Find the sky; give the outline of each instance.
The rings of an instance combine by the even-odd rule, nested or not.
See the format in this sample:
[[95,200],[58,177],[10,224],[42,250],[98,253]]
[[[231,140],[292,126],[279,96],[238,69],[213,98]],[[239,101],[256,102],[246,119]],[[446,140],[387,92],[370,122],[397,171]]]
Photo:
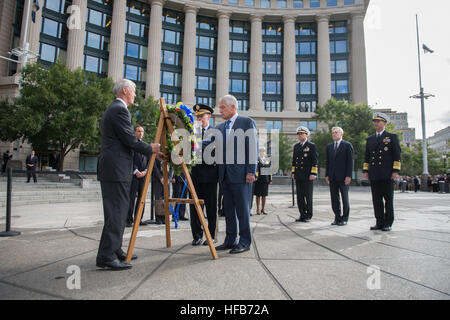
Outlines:
[[[450,0],[371,0],[364,22],[365,33],[368,91],[368,101],[370,106],[374,108],[388,108],[396,111],[408,113],[408,121],[409,127],[416,128],[416,139],[422,139],[422,124],[420,99],[408,98],[420,92],[417,44],[416,21],[415,15],[418,14],[421,55],[422,83],[425,92],[436,96],[425,100],[426,138],[431,137],[437,131],[450,126],[450,31],[448,15],[450,14]],[[424,54],[422,46],[423,42],[435,52]]]

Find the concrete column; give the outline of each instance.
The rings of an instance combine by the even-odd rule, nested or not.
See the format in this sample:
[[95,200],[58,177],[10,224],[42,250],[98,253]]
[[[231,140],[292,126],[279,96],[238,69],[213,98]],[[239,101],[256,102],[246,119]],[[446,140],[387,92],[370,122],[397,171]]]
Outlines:
[[[20,43],[20,47],[24,47],[23,46],[25,35],[29,46],[29,51],[38,55],[39,51],[39,43],[40,33],[42,21],[42,13],[43,7],[42,9],[43,4],[41,4],[41,8],[36,12],[35,23],[33,23],[31,17],[31,13],[27,18],[26,13],[26,9],[29,2],[32,9],[33,0],[25,0],[24,5],[24,9],[22,21],[21,34]],[[26,37],[25,33],[25,20],[28,19],[28,33]],[[28,62],[32,62],[36,61],[36,59],[28,59]],[[18,63],[18,72],[20,69],[21,65]]]
[[250,16],[251,25],[250,68],[250,104],[249,111],[260,111],[264,110],[263,106],[262,95],[262,16],[256,15]]
[[123,67],[124,55],[125,39],[126,9],[126,1],[114,1],[113,7],[113,11],[111,29],[109,56],[108,67],[108,76],[112,78],[114,82],[123,78]]
[[84,43],[85,39],[85,32],[87,9],[87,0],[73,0],[72,3],[71,14],[80,14],[79,19],[73,20],[70,17],[68,21],[69,25],[67,53],[67,59],[66,64],[69,69],[73,70],[79,67],[83,66]]
[[284,37],[283,60],[283,107],[284,105],[283,111],[296,111],[296,65],[295,42],[295,17],[291,16],[283,16],[284,28]]
[[366,58],[365,49],[364,26],[363,24],[364,18],[364,13],[356,13],[352,15],[351,32],[351,99],[354,104],[363,103],[368,103],[367,90]]
[[188,5],[184,7],[185,15],[184,41],[183,52],[182,77],[182,90],[181,97],[184,104],[192,107],[195,103],[195,71],[196,49],[196,15],[199,8]]
[[229,23],[231,12],[219,11],[217,15],[218,19],[218,38],[217,57],[216,70],[217,68],[216,77],[216,100],[217,102],[220,98],[229,93]]
[[324,105],[331,97],[331,80],[330,59],[329,18],[329,16],[322,15],[316,17],[318,33],[317,55],[318,61],[318,105]]
[[[15,12],[16,3],[12,1],[0,1],[0,43],[5,44],[0,47],[0,55],[5,57],[9,57],[8,51],[10,51],[12,32],[13,34],[13,27]],[[0,59],[0,77],[7,76],[8,72],[8,66],[10,62],[6,60]]]
[[160,95],[160,70],[161,48],[162,17],[163,1],[159,0],[155,0],[151,2],[151,12],[149,28],[148,51],[147,66],[146,89],[146,97],[150,95],[157,99]]

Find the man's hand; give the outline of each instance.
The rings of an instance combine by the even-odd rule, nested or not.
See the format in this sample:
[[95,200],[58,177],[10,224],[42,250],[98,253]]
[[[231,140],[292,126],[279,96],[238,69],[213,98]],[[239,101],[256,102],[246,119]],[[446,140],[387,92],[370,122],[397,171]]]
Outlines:
[[152,150],[153,151],[151,152],[156,153],[160,151],[160,144],[158,143],[153,143],[151,144]]
[[345,185],[349,185],[351,182],[351,177],[346,177],[345,180]]
[[162,177],[160,180],[161,184],[164,184],[164,179]]
[[330,184],[329,177],[324,178],[326,179],[327,184]]
[[398,172],[393,172],[391,178],[393,180],[394,180],[398,179],[399,175]]
[[293,174],[291,174],[292,181],[293,180],[295,179],[295,175]]
[[369,177],[369,176],[367,172],[365,172],[364,175],[365,179],[367,179],[368,181]]
[[137,178],[141,178],[142,177],[142,173],[140,171],[136,171],[135,175]]
[[316,178],[316,176],[314,175],[310,175],[309,178],[310,181],[314,181]]
[[255,175],[253,174],[248,173],[246,176],[246,181],[247,183],[251,183],[255,181],[256,179]]

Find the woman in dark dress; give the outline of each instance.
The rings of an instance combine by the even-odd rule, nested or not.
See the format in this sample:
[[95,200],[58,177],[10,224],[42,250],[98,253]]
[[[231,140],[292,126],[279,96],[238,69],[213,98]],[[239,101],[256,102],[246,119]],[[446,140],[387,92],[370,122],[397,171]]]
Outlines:
[[[262,174],[263,172],[262,168],[266,168],[266,170],[271,167],[270,159],[266,157],[266,153],[264,148],[261,148],[260,151],[256,176],[256,180],[254,183],[254,194],[256,197],[256,202],[257,208],[256,212],[258,215],[263,214],[268,214],[265,210],[266,198],[268,194],[268,186],[272,183],[272,179],[271,175],[266,175]],[[261,212],[260,209],[260,201],[261,203]]]

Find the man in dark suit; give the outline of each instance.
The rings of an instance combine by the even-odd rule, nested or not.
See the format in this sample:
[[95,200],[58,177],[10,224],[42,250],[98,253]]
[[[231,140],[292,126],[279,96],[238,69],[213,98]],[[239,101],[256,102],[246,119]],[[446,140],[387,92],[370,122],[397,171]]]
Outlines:
[[[205,200],[205,205],[209,231],[214,243],[216,243],[217,225],[217,196],[218,174],[218,169],[216,163],[208,164],[205,161],[202,153],[201,163],[197,163],[192,169],[191,176],[198,198]],[[195,135],[203,141],[208,135],[208,131],[211,132],[211,128],[209,124],[210,119],[213,112],[212,108],[206,105],[200,104],[196,104],[193,108],[194,114],[201,125]],[[200,245],[202,242],[203,232],[201,224],[196,211],[195,206],[191,204],[190,207],[190,219],[193,238],[192,245]],[[207,241],[205,240],[202,245],[208,245]]]
[[[231,95],[226,95],[218,101],[219,110],[223,119],[227,120],[216,127],[218,135],[222,141],[216,145],[216,161],[218,168],[218,178],[220,187],[223,191],[226,226],[226,236],[223,244],[216,247],[216,250],[224,250],[231,249],[230,253],[235,254],[244,252],[249,250],[251,245],[250,214],[250,201],[252,194],[252,184],[255,180],[258,151],[258,146],[256,126],[254,120],[248,117],[238,115],[237,110],[238,103],[235,97]],[[204,142],[204,146],[208,144]]]
[[27,183],[31,182],[30,181],[31,176],[33,176],[34,183],[38,182],[37,181],[35,171],[38,164],[38,159],[36,155],[35,157],[35,152],[36,151],[32,150],[30,155],[28,155],[26,159],[27,179]]
[[[327,145],[326,152],[326,181],[330,186],[330,192],[333,211],[335,215],[335,218],[332,224],[342,226],[347,224],[350,210],[348,193],[353,169],[354,157],[354,153],[352,144],[342,139],[344,133],[341,127],[334,127],[332,130],[333,143]],[[341,215],[341,207],[339,193],[341,194],[343,206],[342,205],[343,212]]]
[[376,225],[369,229],[376,230],[390,231],[394,220],[394,209],[393,205],[394,185],[394,181],[398,178],[398,174],[401,168],[401,149],[397,135],[384,130],[388,120],[388,116],[379,112],[374,114],[373,119],[376,134],[372,135],[367,138],[363,171],[366,179],[369,179],[371,184],[372,198],[376,221]]
[[[126,255],[122,248],[123,234],[125,227],[130,199],[130,190],[133,171],[133,151],[142,153],[150,157],[153,152],[158,152],[158,157],[165,157],[159,152],[160,144],[148,144],[137,139],[133,132],[131,117],[128,106],[134,103],[135,93],[135,85],[131,80],[123,79],[114,84],[113,92],[116,98],[110,105],[102,116],[100,124],[101,134],[101,149],[98,164],[98,179],[101,185],[104,213],[104,227],[102,233],[96,262],[98,267],[119,270],[132,268],[131,264],[125,263]],[[136,259],[135,254],[131,259]]]
[[[127,219],[127,227],[131,227],[133,222],[136,218],[137,212],[138,202],[141,196],[145,181],[145,176],[147,172],[148,163],[149,159],[146,155],[138,152],[134,152],[133,161],[133,176],[130,191],[130,201]],[[134,131],[135,137],[141,142],[144,134],[144,128],[141,126],[136,126]],[[142,221],[143,213],[141,217],[140,225],[147,225],[146,221]],[[145,201],[144,206],[141,212],[145,212]],[[132,217],[134,212],[134,218]]]
[[297,202],[300,215],[299,219],[296,219],[296,222],[309,222],[313,215],[313,182],[316,178],[318,173],[318,157],[316,145],[308,141],[308,137],[310,133],[309,129],[303,126],[297,128],[299,144],[298,142],[294,147],[292,165],[292,179],[295,179],[297,192]]
[[12,158],[12,154],[11,156],[8,149],[7,151],[3,153],[3,159],[2,172],[5,173],[6,171],[8,161]]

